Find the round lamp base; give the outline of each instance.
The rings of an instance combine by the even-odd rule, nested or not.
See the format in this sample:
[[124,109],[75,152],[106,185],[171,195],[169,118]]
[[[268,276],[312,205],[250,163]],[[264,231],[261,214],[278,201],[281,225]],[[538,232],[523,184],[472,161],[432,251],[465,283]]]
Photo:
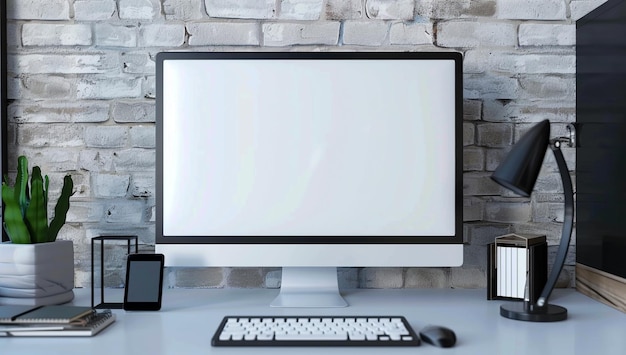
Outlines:
[[504,304],[500,307],[500,315],[510,319],[535,322],[548,322],[561,321],[567,319],[567,309],[560,306],[548,304],[542,307],[525,302],[514,302],[516,303]]

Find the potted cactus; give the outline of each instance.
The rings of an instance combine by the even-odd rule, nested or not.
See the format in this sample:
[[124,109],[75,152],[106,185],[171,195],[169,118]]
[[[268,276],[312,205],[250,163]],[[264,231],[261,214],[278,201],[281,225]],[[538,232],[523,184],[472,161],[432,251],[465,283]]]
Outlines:
[[70,175],[65,176],[62,191],[54,209],[54,218],[49,222],[47,210],[48,206],[48,176],[42,176],[41,169],[37,166],[33,167],[30,177],[28,171],[28,159],[21,155],[18,159],[18,170],[14,186],[9,186],[6,176],[2,184],[3,218],[3,227],[11,241],[0,244],[0,304],[13,304],[36,305],[65,303],[73,298],[74,276],[73,242],[66,240],[56,240],[61,227],[65,224],[70,197],[73,193],[73,182]]

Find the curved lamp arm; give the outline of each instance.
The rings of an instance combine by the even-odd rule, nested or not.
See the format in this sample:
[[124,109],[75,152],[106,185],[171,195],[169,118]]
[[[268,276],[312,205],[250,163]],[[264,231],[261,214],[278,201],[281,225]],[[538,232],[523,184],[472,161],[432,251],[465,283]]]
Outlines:
[[548,300],[556,284],[556,282],[565,262],[573,228],[574,211],[573,190],[571,178],[564,158],[560,148],[561,142],[558,138],[551,141],[550,147],[553,152],[560,172],[564,193],[564,219],[561,238],[556,257],[550,274],[548,280],[541,293],[537,301],[537,306],[542,307],[548,304]]

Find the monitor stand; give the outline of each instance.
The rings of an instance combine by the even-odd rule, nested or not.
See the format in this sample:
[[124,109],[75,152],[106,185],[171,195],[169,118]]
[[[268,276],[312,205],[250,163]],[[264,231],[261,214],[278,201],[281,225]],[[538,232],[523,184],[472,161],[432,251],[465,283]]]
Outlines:
[[337,267],[283,267],[281,286],[279,294],[270,305],[272,307],[297,307],[301,308],[310,307],[346,307],[348,305],[339,292],[337,271]]

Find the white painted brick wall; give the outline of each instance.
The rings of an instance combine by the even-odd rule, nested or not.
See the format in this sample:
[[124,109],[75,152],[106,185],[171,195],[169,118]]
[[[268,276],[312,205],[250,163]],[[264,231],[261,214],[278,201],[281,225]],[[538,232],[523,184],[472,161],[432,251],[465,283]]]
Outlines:
[[[89,286],[89,238],[101,234],[138,234],[143,250],[153,248],[155,228],[155,53],[166,50],[231,51],[281,50],[459,51],[464,54],[463,190],[465,267],[456,269],[340,268],[340,285],[350,287],[485,287],[485,245],[499,235],[511,232],[547,234],[552,247],[559,241],[562,213],[560,183],[554,160],[548,153],[533,196],[525,200],[496,185],[489,176],[513,145],[534,122],[551,119],[553,135],[565,134],[565,124],[575,121],[575,20],[602,4],[605,0],[484,0],[462,1],[430,0],[14,0],[7,2],[8,18],[8,144],[11,170],[17,154],[26,154],[54,179],[51,184],[54,193],[60,189],[58,180],[66,173],[72,173],[77,190],[61,237],[73,240],[77,246],[76,286]],[[224,269],[168,269],[167,284],[176,287],[279,287],[280,269]],[[563,152],[570,167],[575,165],[575,153],[566,147]],[[569,266],[560,283],[571,286],[573,269]]]

